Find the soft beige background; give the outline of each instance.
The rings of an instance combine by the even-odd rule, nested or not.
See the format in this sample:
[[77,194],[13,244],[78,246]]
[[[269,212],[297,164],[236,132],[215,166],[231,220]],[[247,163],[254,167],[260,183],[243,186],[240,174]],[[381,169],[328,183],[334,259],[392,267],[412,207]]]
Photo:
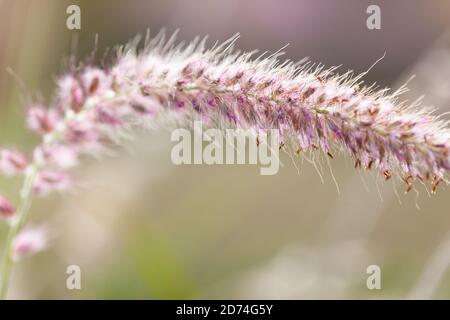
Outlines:
[[[340,190],[339,194],[328,167],[324,166],[323,184],[314,166],[296,159],[299,173],[289,155],[282,155],[284,166],[276,176],[259,176],[257,166],[174,166],[170,161],[169,132],[138,133],[136,140],[115,157],[85,162],[76,172],[80,186],[71,193],[38,200],[33,208],[32,221],[49,224],[54,236],[51,249],[22,262],[15,269],[10,297],[15,298],[404,298],[450,298],[450,271],[446,270],[450,259],[450,204],[448,187],[440,189],[438,194],[430,198],[424,190],[403,195],[403,186],[396,186],[370,174],[354,171],[351,161],[340,155],[331,164]],[[242,36],[237,45],[243,49],[275,50],[290,42],[286,56],[297,61],[305,56],[329,66],[342,64],[341,70],[354,69],[361,73],[386,52],[386,57],[368,74],[367,81],[397,87],[414,73],[418,75],[411,85],[410,100],[426,93],[425,101],[444,112],[450,109],[449,83],[450,75],[449,49],[450,3],[443,1],[371,1],[382,8],[382,30],[370,32],[365,26],[367,1],[296,0],[201,1],[192,0],[112,1],[0,0],[0,144],[28,149],[37,140],[23,128],[23,104],[29,96],[51,97],[54,77],[64,71],[63,62],[71,51],[83,58],[93,50],[95,33],[99,35],[99,51],[127,41],[136,34],[165,27],[170,31],[180,28],[180,39],[209,34],[211,40],[223,40],[239,31]],[[76,32],[65,29],[66,6],[73,3],[79,4],[82,11],[82,31]],[[70,291],[65,288],[66,266],[76,264],[82,268],[82,291]],[[382,291],[369,291],[366,287],[366,267],[372,264],[380,265],[382,272]],[[16,194],[19,181],[0,179],[0,191],[12,197]],[[18,77],[7,74],[9,66]],[[0,235],[4,236],[5,226],[0,226]]]

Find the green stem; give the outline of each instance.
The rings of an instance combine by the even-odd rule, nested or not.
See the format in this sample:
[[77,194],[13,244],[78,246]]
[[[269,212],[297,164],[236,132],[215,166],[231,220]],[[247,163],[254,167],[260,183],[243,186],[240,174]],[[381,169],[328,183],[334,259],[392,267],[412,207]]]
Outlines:
[[13,250],[12,245],[17,234],[26,221],[32,201],[32,190],[37,171],[37,165],[31,164],[24,180],[20,195],[21,201],[15,218],[12,222],[9,231],[4,249],[4,253],[0,273],[0,299],[6,299],[12,268],[14,264]]

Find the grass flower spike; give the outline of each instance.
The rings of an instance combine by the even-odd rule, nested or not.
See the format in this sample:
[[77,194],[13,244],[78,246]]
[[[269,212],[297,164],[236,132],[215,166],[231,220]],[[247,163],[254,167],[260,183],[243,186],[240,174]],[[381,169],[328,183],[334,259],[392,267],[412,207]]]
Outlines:
[[[350,72],[340,75],[335,74],[335,68],[329,69],[303,61],[297,63],[279,60],[282,53],[256,56],[256,52],[242,53],[233,49],[236,37],[206,50],[205,40],[197,39],[187,45],[175,43],[175,35],[167,40],[163,32],[152,38],[147,37],[143,48],[138,50],[139,40],[118,49],[118,58],[108,67],[102,68],[91,63],[73,67],[57,81],[57,89],[53,101],[47,105],[40,102],[29,105],[26,121],[30,129],[42,137],[42,141],[28,157],[18,151],[2,149],[0,153],[0,171],[7,175],[24,174],[24,183],[21,193],[21,201],[6,244],[7,251],[3,261],[1,295],[5,297],[12,261],[17,252],[34,252],[29,245],[18,245],[31,237],[16,237],[25,223],[33,194],[45,195],[52,191],[65,191],[73,184],[68,169],[78,164],[81,156],[101,153],[107,147],[121,140],[131,127],[170,119],[184,124],[194,118],[201,118],[205,126],[217,125],[256,130],[277,129],[282,140],[280,148],[287,143],[293,144],[298,153],[321,151],[332,158],[336,150],[342,150],[352,158],[356,167],[376,170],[387,179],[397,175],[406,185],[406,191],[412,190],[415,179],[430,184],[433,193],[450,170],[450,132],[447,122],[432,114],[432,110],[422,108],[416,103],[409,105],[399,102],[398,96],[407,89],[403,87],[393,93],[362,85],[362,75],[355,76]],[[7,215],[13,212],[5,199],[0,198],[0,212]]]

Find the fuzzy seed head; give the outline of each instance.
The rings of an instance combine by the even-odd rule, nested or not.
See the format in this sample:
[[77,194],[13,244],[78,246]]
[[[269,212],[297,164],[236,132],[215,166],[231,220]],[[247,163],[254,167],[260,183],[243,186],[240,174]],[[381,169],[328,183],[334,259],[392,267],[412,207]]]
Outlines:
[[[342,151],[351,157],[358,169],[376,170],[387,180],[396,175],[411,190],[415,180],[430,183],[432,193],[447,177],[450,170],[450,131],[447,123],[434,114],[432,109],[399,101],[399,96],[407,89],[403,87],[391,93],[386,89],[380,90],[374,87],[364,87],[361,79],[364,74],[355,76],[351,71],[338,76],[334,68],[328,68],[303,61],[297,63],[280,60],[281,52],[270,55],[255,56],[255,52],[243,53],[232,50],[237,37],[207,49],[205,40],[195,40],[187,45],[176,45],[172,36],[168,41],[163,32],[152,39],[147,38],[144,48],[139,50],[137,40],[119,49],[117,60],[108,67],[101,68],[91,64],[74,67],[57,81],[57,91],[54,101],[47,106],[31,105],[28,115],[28,126],[43,137],[42,144],[36,147],[33,160],[39,170],[34,188],[36,193],[45,194],[52,190],[66,190],[70,185],[70,180],[64,170],[76,164],[80,154],[97,154],[126,137],[130,128],[137,125],[152,126],[156,123],[166,121],[183,124],[200,117],[204,125],[248,129],[258,132],[271,129],[278,130],[282,144],[290,143],[298,155],[322,151],[325,157],[332,158],[336,151]],[[15,151],[0,151],[0,170],[6,174],[22,172],[28,164],[25,157]]]

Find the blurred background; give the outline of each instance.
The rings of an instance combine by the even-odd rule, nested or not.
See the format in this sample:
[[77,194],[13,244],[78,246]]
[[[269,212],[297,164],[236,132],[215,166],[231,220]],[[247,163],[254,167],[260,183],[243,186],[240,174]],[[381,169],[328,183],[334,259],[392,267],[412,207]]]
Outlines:
[[[78,187],[72,193],[35,200],[30,223],[48,225],[53,237],[49,250],[19,262],[14,271],[9,298],[116,299],[163,299],[167,298],[246,299],[357,298],[361,299],[450,298],[450,193],[444,186],[431,198],[424,189],[403,196],[403,186],[387,183],[374,175],[354,170],[351,161],[340,155],[331,163],[340,194],[327,167],[323,168],[323,183],[314,165],[295,162],[286,153],[282,157],[283,166],[276,176],[260,176],[258,166],[174,166],[170,160],[171,145],[169,132],[152,132],[141,134],[117,156],[85,162],[76,172]],[[301,0],[146,0],[110,1],[0,0],[0,145],[29,149],[38,140],[24,128],[24,102],[30,97],[51,98],[55,78],[64,71],[64,62],[71,53],[83,58],[92,52],[97,34],[99,54],[149,29],[155,33],[164,27],[170,32],[180,28],[180,41],[209,34],[210,42],[227,39],[236,32],[242,33],[237,45],[242,50],[275,51],[289,42],[286,57],[297,61],[306,56],[328,66],[341,65],[340,72],[352,69],[362,73],[386,52],[386,56],[367,74],[366,81],[397,88],[415,73],[405,99],[414,100],[424,93],[424,103],[436,106],[441,114],[450,110],[450,2],[438,0],[361,1]],[[66,267],[74,264],[81,267],[82,290],[66,290]],[[66,7],[75,3],[81,7],[81,31],[66,29]],[[368,30],[366,9],[372,3],[381,7],[381,30]],[[368,290],[366,267],[377,264],[381,269],[381,290]],[[1,179],[0,191],[14,199],[21,181]],[[6,226],[0,227],[1,244],[6,233]]]

